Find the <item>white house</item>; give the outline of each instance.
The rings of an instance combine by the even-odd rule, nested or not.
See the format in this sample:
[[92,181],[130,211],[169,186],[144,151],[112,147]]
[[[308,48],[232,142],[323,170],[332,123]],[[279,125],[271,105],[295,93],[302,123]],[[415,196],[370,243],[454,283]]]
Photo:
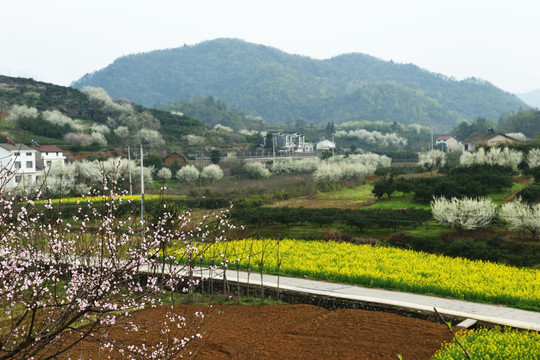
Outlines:
[[458,142],[456,138],[451,136],[441,136],[437,138],[436,137],[436,141],[435,146],[444,145],[446,148],[446,152],[450,152],[451,150],[456,148]]
[[2,181],[2,185],[7,189],[27,184],[31,184],[36,181],[36,177],[43,174],[43,170],[37,163],[37,150],[22,144],[6,143],[0,143],[0,161]]
[[54,164],[66,165],[65,164],[66,157],[63,151],[54,145],[34,145],[33,148],[37,150],[40,155],[40,160],[42,161],[45,171],[49,168]]
[[[313,145],[310,143],[305,141],[305,137],[303,135],[296,133],[290,133],[286,134],[280,133],[272,133],[273,138],[276,146],[276,150],[287,153],[302,152],[313,152]],[[265,137],[265,146],[267,140]]]
[[324,150],[333,151],[336,147],[336,146],[335,142],[326,139],[319,141],[316,145],[316,150],[319,151],[326,151]]

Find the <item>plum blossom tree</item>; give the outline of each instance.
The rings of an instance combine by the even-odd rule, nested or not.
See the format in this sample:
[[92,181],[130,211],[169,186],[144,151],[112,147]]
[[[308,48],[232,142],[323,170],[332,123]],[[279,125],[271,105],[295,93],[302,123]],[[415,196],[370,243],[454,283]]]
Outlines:
[[181,182],[190,183],[198,179],[199,177],[199,171],[195,166],[191,165],[186,165],[178,170],[176,174],[176,178]]
[[474,152],[466,152],[461,155],[460,160],[460,165],[485,164],[507,166],[509,166],[516,170],[523,157],[523,153],[517,150],[513,150],[507,147],[503,148],[503,149],[495,147],[485,151],[483,147]]
[[213,182],[218,180],[222,178],[224,175],[223,170],[218,166],[220,165],[212,164],[203,168],[200,173],[200,178],[209,182]]
[[540,149],[536,148],[532,149],[531,149],[528,154],[526,160],[530,168],[532,168],[540,166]]
[[158,171],[156,175],[158,179],[165,180],[165,181],[171,179],[172,175],[172,174],[171,170],[165,167],[163,167]]
[[521,229],[530,231],[533,239],[535,239],[536,235],[540,229],[540,204],[529,204],[522,202],[520,198],[518,198],[513,201],[507,202],[500,208],[499,217],[504,221],[508,223],[510,228],[515,229]]
[[9,115],[5,118],[9,121],[13,121],[14,122],[18,120],[18,119],[27,118],[35,119],[38,115],[38,111],[37,109],[33,107],[29,107],[25,105],[13,105],[9,111]]
[[258,162],[253,162],[251,163],[246,163],[243,167],[243,169],[247,176],[252,179],[265,179],[270,177],[270,172],[262,163]]
[[[186,328],[189,320],[171,306],[167,306],[167,318],[157,319],[163,340],[155,344],[126,344],[111,335],[111,325],[121,326],[127,332],[138,332],[141,324],[132,322],[131,315],[134,311],[162,304],[162,298],[174,305],[179,293],[189,288],[191,280],[183,276],[186,270],[182,260],[204,250],[204,244],[225,240],[224,234],[232,227],[226,221],[227,211],[199,221],[192,220],[189,213],[175,215],[167,211],[153,224],[139,222],[135,213],[125,218],[117,217],[118,208],[122,202],[121,193],[116,192],[116,184],[103,179],[102,187],[80,204],[72,216],[63,216],[60,209],[50,199],[42,199],[40,191],[33,197],[25,197],[18,201],[0,184],[0,314],[2,325],[0,332],[0,359],[49,359],[56,358],[83,340],[90,339],[100,342],[104,356],[110,351],[114,358],[135,359],[167,359],[178,358],[189,342],[198,338],[197,328]],[[172,241],[180,245],[181,253],[173,256],[159,251],[164,243]],[[201,323],[202,315],[196,312],[193,321]],[[103,199],[98,203],[93,203],[92,198]],[[143,225],[147,231],[141,232]]]
[[433,217],[442,224],[462,230],[472,230],[485,227],[491,224],[496,215],[496,208],[489,198],[484,198],[476,199],[470,198],[456,199],[458,198],[446,199],[445,197],[433,198],[431,206]]
[[443,151],[434,149],[436,150],[432,150],[425,152],[419,153],[419,158],[418,165],[431,172],[444,166],[445,162],[445,155],[446,155]]

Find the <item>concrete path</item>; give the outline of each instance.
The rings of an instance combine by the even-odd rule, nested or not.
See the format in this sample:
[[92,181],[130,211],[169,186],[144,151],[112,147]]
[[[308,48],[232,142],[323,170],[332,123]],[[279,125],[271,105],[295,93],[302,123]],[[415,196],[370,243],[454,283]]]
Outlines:
[[[540,312],[522,310],[498,305],[492,305],[452,299],[387,290],[362,287],[344,284],[331,283],[322,281],[287,277],[281,276],[279,280],[279,288],[284,290],[358,301],[391,306],[412,310],[434,313],[434,306],[440,314],[458,318],[471,319],[498,325],[540,331]],[[232,270],[227,270],[226,274],[228,281],[234,282],[247,283],[249,273]],[[278,288],[278,276],[263,274],[263,283],[265,287]],[[260,273],[250,273],[249,282],[254,287],[261,284]],[[201,271],[195,271],[195,274],[207,278],[209,277],[209,269]],[[222,279],[224,273],[221,271],[211,276],[216,279]]]

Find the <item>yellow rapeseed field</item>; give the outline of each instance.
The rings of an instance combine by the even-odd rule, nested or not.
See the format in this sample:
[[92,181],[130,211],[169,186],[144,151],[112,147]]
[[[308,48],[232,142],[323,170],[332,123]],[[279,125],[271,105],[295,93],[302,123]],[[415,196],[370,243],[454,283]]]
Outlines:
[[[468,352],[471,359],[493,359],[516,360],[535,360],[540,359],[540,335],[535,332],[529,332],[510,329],[485,329],[483,328],[465,332],[459,332],[457,336],[459,340]],[[448,360],[467,359],[463,352],[463,350],[455,341],[444,345],[432,358],[432,360]]]
[[[304,276],[318,279],[425,294],[430,294],[474,301],[508,305],[528,309],[540,310],[540,270],[513,267],[484,261],[474,261],[394,248],[321,241],[305,241],[288,239],[279,241],[270,239],[244,239],[214,244],[214,248],[204,255],[203,263],[211,263],[213,256],[218,256],[220,261],[227,260],[230,268],[237,266],[259,270],[262,263],[263,271],[270,273],[277,273],[279,261],[281,275]],[[183,250],[175,249],[179,254]]]

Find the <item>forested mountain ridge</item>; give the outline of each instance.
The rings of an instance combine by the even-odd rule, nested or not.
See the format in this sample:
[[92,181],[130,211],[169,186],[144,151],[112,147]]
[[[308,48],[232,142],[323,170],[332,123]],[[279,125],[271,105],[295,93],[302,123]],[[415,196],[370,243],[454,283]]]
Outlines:
[[[471,79],[458,81],[424,70],[413,64],[398,64],[381,60],[365,54],[346,54],[323,60],[318,60],[303,56],[289,54],[274,48],[249,43],[235,39],[218,39],[194,45],[121,57],[105,68],[85,76],[71,85],[80,88],[88,85],[102,87],[114,98],[124,97],[147,106],[165,107],[171,104],[203,96],[211,96],[225,102],[233,109],[241,113],[262,116],[266,122],[290,123],[302,118],[315,123],[325,123],[330,119],[337,122],[347,121],[339,118],[344,102],[349,109],[348,119],[377,121],[383,120],[387,121],[385,112],[379,110],[403,104],[403,100],[395,101],[393,94],[406,92],[410,94],[405,115],[393,116],[390,120],[405,123],[432,123],[440,128],[453,127],[461,119],[473,119],[479,116],[497,118],[502,113],[529,107],[514,95],[497,88],[486,81]],[[356,103],[354,93],[362,91],[363,102]],[[381,88],[390,92],[381,94]],[[437,108],[435,112],[426,110]]]

